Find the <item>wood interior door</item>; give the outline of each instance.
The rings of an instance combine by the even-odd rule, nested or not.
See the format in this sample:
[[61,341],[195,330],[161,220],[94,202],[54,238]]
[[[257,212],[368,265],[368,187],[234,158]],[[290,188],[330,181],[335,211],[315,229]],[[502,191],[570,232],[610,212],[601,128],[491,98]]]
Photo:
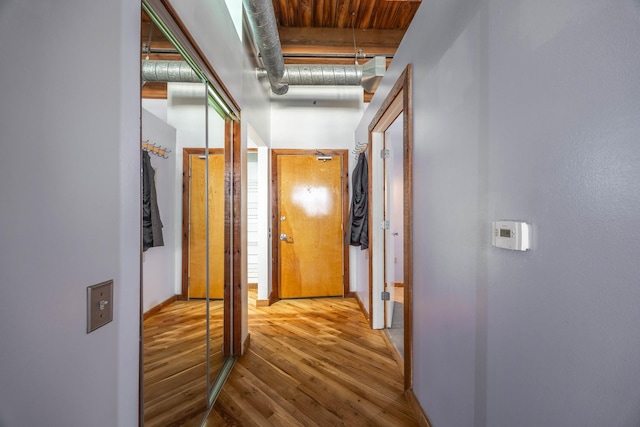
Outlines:
[[344,271],[342,157],[337,155],[331,156],[331,160],[319,160],[317,155],[277,155],[278,222],[279,226],[274,238],[279,239],[279,281],[281,298],[291,298],[329,296],[342,296],[344,292],[343,281]]
[[[190,171],[189,212],[189,298],[206,298],[206,227],[205,208],[206,204],[205,189],[205,155],[189,154]],[[209,154],[209,246],[209,299],[223,299],[224,295],[224,205],[225,201],[224,190],[224,154]]]

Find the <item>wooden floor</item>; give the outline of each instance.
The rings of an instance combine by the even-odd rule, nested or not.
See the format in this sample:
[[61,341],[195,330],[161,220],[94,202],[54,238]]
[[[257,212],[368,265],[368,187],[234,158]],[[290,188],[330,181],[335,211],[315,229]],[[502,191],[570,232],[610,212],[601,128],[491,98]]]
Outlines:
[[382,332],[371,330],[354,299],[331,298],[283,300],[269,307],[255,308],[255,292],[250,292],[249,332],[251,336],[249,352],[238,360],[207,419],[207,426],[414,426],[418,424],[404,395],[402,377]]
[[[206,420],[205,426],[418,426],[403,391],[403,383],[399,368],[381,331],[371,330],[355,299],[331,298],[283,300],[269,307],[256,308],[254,290],[249,293],[249,319],[250,345],[249,352],[238,360]],[[204,303],[175,302],[145,321],[145,427],[198,426],[206,413],[204,342]]]
[[[199,426],[207,409],[206,386],[206,306],[203,300],[176,301],[144,321],[144,427]],[[210,328],[220,333],[212,335],[210,364],[212,372],[218,372],[223,362],[221,354],[222,344],[222,324],[223,306],[221,301],[210,302]]]

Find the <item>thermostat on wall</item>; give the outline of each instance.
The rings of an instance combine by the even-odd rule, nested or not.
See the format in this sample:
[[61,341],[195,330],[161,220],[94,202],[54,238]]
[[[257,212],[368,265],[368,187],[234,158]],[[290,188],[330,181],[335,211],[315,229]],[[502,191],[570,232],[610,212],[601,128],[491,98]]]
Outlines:
[[507,249],[525,251],[530,249],[530,225],[524,222],[512,221],[493,221],[493,246]]

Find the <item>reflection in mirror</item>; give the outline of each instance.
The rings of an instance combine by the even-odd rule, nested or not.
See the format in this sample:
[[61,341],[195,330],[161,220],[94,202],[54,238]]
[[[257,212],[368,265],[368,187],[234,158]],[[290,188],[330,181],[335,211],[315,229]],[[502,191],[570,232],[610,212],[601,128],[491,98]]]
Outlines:
[[144,314],[143,337],[143,384],[144,426],[157,426],[198,424],[208,405],[208,390],[222,364],[223,314],[224,248],[224,119],[210,106],[206,83],[162,81],[162,68],[177,63],[185,64],[185,60],[144,11],[141,29],[142,63],[157,68],[157,79],[143,76],[142,97],[142,139],[150,151],[154,145],[166,149],[164,157],[150,154],[152,177],[146,181],[154,183],[164,245],[147,248],[142,255],[142,307]]
[[387,129],[384,135],[384,149],[388,150],[389,156],[385,160],[384,174],[385,218],[391,224],[390,228],[385,230],[384,240],[385,244],[385,291],[389,293],[389,299],[385,301],[385,332],[402,360],[404,357],[404,257],[403,253],[404,243],[404,218],[403,211],[404,181],[403,158],[403,114],[401,113]]
[[226,195],[225,182],[225,121],[215,110],[212,106],[208,105],[207,114],[208,178],[208,254],[208,270],[209,274],[208,287],[208,318],[209,338],[208,357],[209,361],[208,380],[208,389],[212,386],[224,362],[223,344],[225,261],[225,201],[230,195]]

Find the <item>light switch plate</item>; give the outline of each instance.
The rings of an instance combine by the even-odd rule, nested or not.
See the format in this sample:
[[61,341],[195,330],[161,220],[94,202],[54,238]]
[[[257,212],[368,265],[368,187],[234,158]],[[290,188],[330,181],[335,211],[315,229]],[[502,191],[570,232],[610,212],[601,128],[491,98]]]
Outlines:
[[92,286],[87,287],[87,333],[89,333],[112,321],[113,317],[113,306],[112,302],[113,298],[113,280],[109,280]]

